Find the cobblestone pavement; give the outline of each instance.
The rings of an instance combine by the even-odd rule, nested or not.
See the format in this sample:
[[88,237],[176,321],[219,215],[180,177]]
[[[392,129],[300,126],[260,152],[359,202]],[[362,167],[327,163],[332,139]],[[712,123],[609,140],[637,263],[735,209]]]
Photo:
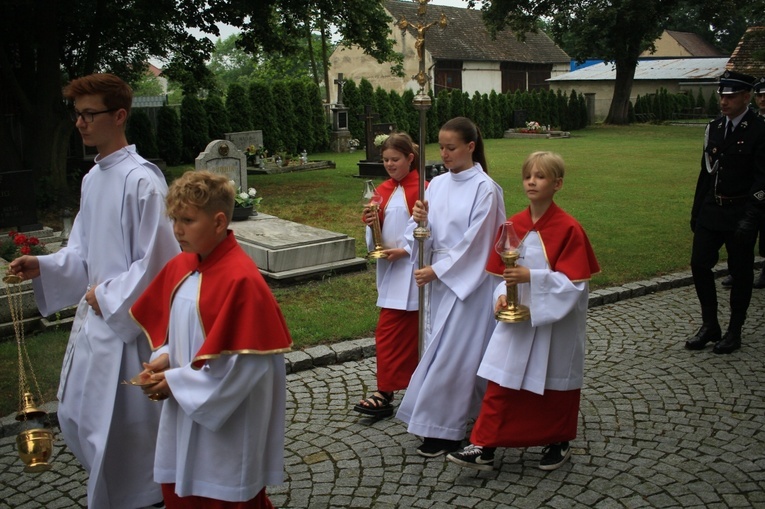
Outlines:
[[[698,328],[698,307],[693,286],[684,286],[610,303],[607,291],[604,303],[590,310],[588,348],[578,438],[574,441],[571,461],[552,473],[537,469],[541,448],[498,449],[495,471],[481,472],[461,468],[441,458],[425,460],[414,453],[420,439],[407,433],[404,424],[393,418],[377,421],[360,418],[349,407],[374,387],[375,358],[365,358],[294,371],[288,377],[286,484],[267,489],[276,508],[414,508],[587,507],[606,508],[765,507],[765,324],[765,290],[755,290],[741,350],[731,355],[713,355],[710,348],[700,352],[687,352],[682,344]],[[52,461],[53,469],[43,474],[24,474],[15,451],[13,435],[0,439],[0,508],[85,508],[85,475],[60,441]],[[371,347],[371,340],[356,342],[357,349]]]

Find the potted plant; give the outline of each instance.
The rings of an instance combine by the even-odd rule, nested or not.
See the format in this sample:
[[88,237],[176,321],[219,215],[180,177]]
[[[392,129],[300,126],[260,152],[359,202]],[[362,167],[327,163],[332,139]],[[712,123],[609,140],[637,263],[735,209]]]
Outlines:
[[[252,215],[257,215],[257,208],[263,197],[257,197],[257,192],[255,188],[249,188],[246,192],[242,191],[241,187],[237,187],[237,190],[235,194],[235,202],[232,220],[237,221],[246,219]],[[231,181],[232,186],[236,186],[234,180]]]

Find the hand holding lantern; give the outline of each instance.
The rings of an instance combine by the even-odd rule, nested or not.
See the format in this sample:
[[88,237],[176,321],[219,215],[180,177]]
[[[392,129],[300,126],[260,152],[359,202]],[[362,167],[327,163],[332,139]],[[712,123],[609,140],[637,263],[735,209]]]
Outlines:
[[368,252],[368,257],[374,259],[386,258],[387,254],[384,252],[384,248],[382,244],[382,239],[381,228],[379,218],[379,208],[382,203],[382,197],[376,190],[371,179],[365,182],[364,192],[362,198],[362,202],[365,207],[369,207],[373,215],[372,227],[372,235],[374,246],[373,250]]
[[[502,226],[499,238],[495,246],[495,250],[501,257],[503,262],[507,268],[516,266],[516,262],[520,255],[519,251],[520,241],[515,231],[511,221],[506,221]],[[495,318],[500,321],[514,323],[528,320],[530,317],[529,307],[518,304],[517,284],[506,283],[507,291],[507,307],[496,312]]]

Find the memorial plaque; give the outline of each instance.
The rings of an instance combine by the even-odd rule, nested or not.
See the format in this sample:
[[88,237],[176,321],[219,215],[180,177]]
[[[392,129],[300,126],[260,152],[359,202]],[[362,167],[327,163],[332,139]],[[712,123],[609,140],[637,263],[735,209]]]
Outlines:
[[204,151],[200,153],[195,160],[195,170],[204,170],[224,175],[235,182],[235,185],[243,189],[247,189],[247,176],[246,155],[235,146],[232,141],[224,140],[214,140],[208,144]]

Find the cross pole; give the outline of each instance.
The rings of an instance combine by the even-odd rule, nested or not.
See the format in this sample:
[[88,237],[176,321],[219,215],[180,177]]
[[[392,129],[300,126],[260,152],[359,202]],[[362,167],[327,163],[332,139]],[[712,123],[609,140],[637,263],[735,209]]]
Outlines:
[[[419,111],[419,200],[424,201],[426,163],[425,146],[427,139],[427,112],[431,107],[431,100],[427,92],[427,87],[429,80],[425,66],[425,34],[432,26],[437,25],[444,30],[448,23],[446,16],[442,13],[439,20],[427,24],[422,21],[426,15],[428,0],[418,0],[419,5],[417,13],[418,21],[416,25],[402,17],[397,26],[405,33],[410,26],[417,31],[417,37],[415,41],[415,46],[419,61],[419,72],[413,77],[420,87],[413,101],[414,108]],[[418,348],[420,359],[424,353],[425,305],[425,289],[422,285],[419,289],[419,310],[418,341]],[[419,245],[418,260],[418,268],[422,269],[425,265],[424,256],[424,241],[431,236],[425,221],[419,223],[413,234]]]

